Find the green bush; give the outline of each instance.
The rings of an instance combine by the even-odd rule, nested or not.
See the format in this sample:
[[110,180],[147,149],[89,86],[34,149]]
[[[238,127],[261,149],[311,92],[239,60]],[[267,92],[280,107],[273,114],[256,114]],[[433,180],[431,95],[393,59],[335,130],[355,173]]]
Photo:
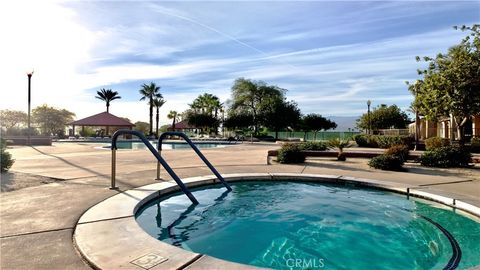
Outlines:
[[337,160],[340,161],[346,161],[346,157],[343,151],[344,148],[348,148],[353,146],[348,139],[346,140],[342,140],[338,138],[335,138],[328,141],[328,148],[333,149],[338,149],[338,153]]
[[473,137],[471,140],[471,152],[476,153],[480,153],[480,137]]
[[300,144],[290,143],[284,143],[278,153],[277,158],[277,162],[286,164],[293,163],[302,163],[305,161],[305,157],[300,146]]
[[431,150],[443,147],[451,145],[450,144],[450,140],[445,138],[436,137],[432,137],[425,140],[425,144],[426,150]]
[[358,134],[354,136],[353,137],[353,138],[358,146],[361,147],[366,147],[377,148],[378,146],[378,145],[375,139],[375,136],[371,135],[363,134]]
[[327,148],[327,147],[326,143],[322,142],[316,142],[310,141],[312,142],[305,142],[300,144],[300,148],[303,150],[321,151],[325,151]]
[[6,142],[4,139],[0,139],[0,170],[1,172],[5,172],[9,170],[12,165],[13,165],[14,161],[11,157],[11,154],[5,151],[6,147]]
[[472,156],[470,152],[465,148],[454,146],[444,146],[436,149],[425,151],[420,158],[420,161],[423,166],[432,167],[439,167],[443,168],[456,167],[468,167]]
[[409,146],[413,143],[413,138],[410,136],[392,136],[382,135],[381,135],[374,136],[379,148],[388,148],[395,145],[404,145]]
[[401,136],[380,135],[376,135],[356,134],[353,138],[359,147],[384,148],[388,148],[395,145],[405,145],[410,146],[414,139],[410,136],[401,135]]
[[368,165],[376,169],[395,171],[403,171],[405,170],[402,166],[404,162],[399,156],[384,154],[382,154],[369,160]]
[[393,146],[392,146],[385,151],[385,155],[390,155],[399,157],[401,160],[405,162],[408,158],[409,154],[409,150],[408,146],[404,145],[395,145]]

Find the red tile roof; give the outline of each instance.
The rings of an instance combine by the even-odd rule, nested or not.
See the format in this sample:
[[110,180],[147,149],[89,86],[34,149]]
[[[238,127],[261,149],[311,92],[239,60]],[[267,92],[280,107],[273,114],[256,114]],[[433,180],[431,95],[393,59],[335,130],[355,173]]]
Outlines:
[[[186,120],[182,120],[184,121],[181,121],[175,124],[175,130],[184,129],[195,129],[196,127],[192,125],[189,125],[187,121]],[[169,130],[172,130],[172,125],[170,125]]]
[[123,119],[112,114],[105,112],[104,112],[84,118],[70,123],[70,125],[83,126],[124,126],[122,127],[131,126],[135,126],[135,125]]

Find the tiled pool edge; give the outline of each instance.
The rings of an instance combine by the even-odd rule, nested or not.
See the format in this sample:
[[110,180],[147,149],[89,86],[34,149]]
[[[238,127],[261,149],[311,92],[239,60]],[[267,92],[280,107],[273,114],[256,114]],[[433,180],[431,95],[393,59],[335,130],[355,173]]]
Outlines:
[[[259,269],[253,266],[243,265],[192,252],[166,244],[148,235],[137,223],[134,216],[135,212],[145,203],[157,197],[180,190],[175,183],[167,182],[159,182],[123,192],[107,199],[92,207],[81,216],[76,226],[73,237],[75,246],[88,263],[98,269],[205,269]],[[451,198],[417,190],[413,187],[391,182],[336,175],[302,174],[291,173],[247,173],[243,174],[225,174],[224,178],[228,181],[269,180],[294,180],[322,182],[344,183],[348,185],[366,186],[390,191],[421,198],[437,202],[470,213],[480,218],[480,208],[476,206]],[[218,183],[217,179],[213,176],[203,176],[183,179],[187,187],[193,187]]]

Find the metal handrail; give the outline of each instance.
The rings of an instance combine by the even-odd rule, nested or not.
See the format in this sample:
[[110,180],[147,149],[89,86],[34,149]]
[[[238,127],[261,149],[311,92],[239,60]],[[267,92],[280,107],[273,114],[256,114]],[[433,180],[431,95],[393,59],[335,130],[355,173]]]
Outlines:
[[[185,133],[181,132],[163,132],[159,137],[157,147],[158,154],[161,155],[162,147],[162,143],[166,136],[178,136],[183,138],[191,147],[202,160],[229,191],[233,190],[220,174],[206,158],[198,148],[190,139]],[[157,178],[159,178],[160,172],[160,166],[157,165]]]
[[141,140],[155,157],[158,161],[166,170],[175,181],[188,198],[190,199],[193,204],[199,204],[196,199],[185,185],[173,170],[168,164],[161,156],[159,153],[146,138],[143,133],[137,131],[131,130],[118,130],[113,134],[112,139],[111,145],[112,155],[112,164],[111,185],[111,189],[116,189],[115,183],[116,165],[116,158],[117,142],[118,136],[124,134],[128,134],[136,136]]

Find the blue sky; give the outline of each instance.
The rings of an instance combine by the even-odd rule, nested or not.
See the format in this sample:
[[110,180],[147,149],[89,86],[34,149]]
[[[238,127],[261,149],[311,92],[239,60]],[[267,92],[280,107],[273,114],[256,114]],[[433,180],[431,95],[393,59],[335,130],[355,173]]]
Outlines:
[[[433,56],[460,41],[464,34],[452,29],[452,25],[469,25],[480,22],[480,1],[454,1],[404,1],[382,2],[346,1],[218,2],[186,1],[166,2],[122,1],[31,2],[31,9],[26,11],[24,1],[16,4],[12,1],[1,4],[0,21],[8,39],[0,55],[5,61],[2,65],[2,74],[6,74],[3,86],[13,90],[0,104],[1,108],[26,109],[26,86],[25,69],[34,68],[32,100],[34,105],[45,103],[73,110],[80,118],[103,110],[103,103],[93,98],[97,90],[103,87],[119,91],[123,99],[112,102],[111,111],[116,115],[128,117],[134,121],[148,119],[148,105],[139,101],[138,90],[141,84],[152,81],[158,83],[167,102],[161,110],[163,124],[169,110],[183,111],[196,96],[205,92],[216,94],[224,101],[230,97],[230,89],[235,79],[241,77],[264,81],[288,89],[287,98],[297,101],[303,113],[318,113],[328,116],[355,116],[365,112],[366,100],[371,99],[374,104],[396,104],[406,110],[412,100],[404,82],[419,79],[415,70],[423,65],[415,61],[415,56]],[[26,31],[32,34],[28,38],[20,34]]]

